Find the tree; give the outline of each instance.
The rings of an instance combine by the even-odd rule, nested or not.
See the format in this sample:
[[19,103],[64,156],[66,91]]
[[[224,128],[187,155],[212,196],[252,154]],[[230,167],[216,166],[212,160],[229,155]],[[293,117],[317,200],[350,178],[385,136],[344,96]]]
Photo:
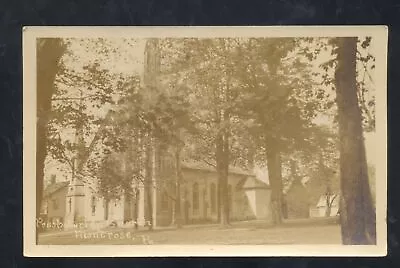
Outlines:
[[[186,90],[182,85],[176,84],[169,85],[161,83],[159,75],[159,63],[160,59],[158,39],[149,39],[146,46],[145,55],[146,60],[144,86],[140,87],[135,87],[131,90],[114,105],[117,112],[111,128],[120,129],[121,133],[120,137],[126,146],[119,152],[112,150],[115,159],[119,159],[120,164],[113,164],[118,168],[125,171],[125,176],[114,176],[112,171],[103,166],[104,173],[99,175],[100,184],[106,187],[106,192],[131,192],[132,180],[134,184],[141,184],[145,186],[146,209],[145,214],[151,230],[153,224],[152,219],[153,210],[152,197],[155,191],[164,192],[172,188],[174,192],[169,191],[168,197],[175,203],[174,223],[180,224],[180,197],[179,186],[182,179],[180,168],[180,156],[184,141],[184,132],[192,130],[189,114],[189,108],[186,98]],[[160,161],[169,157],[174,157],[176,164],[174,174],[170,174],[168,170],[160,170]],[[174,180],[169,179],[172,175]]]
[[[276,222],[279,223],[281,218],[280,207],[282,196],[281,153],[306,137],[306,130],[320,102],[314,93],[309,97],[313,85],[305,62],[287,57],[298,45],[297,39],[289,38],[222,39],[185,39],[175,43],[177,50],[172,58],[172,74],[182,74],[178,79],[183,80],[190,89],[189,95],[193,95],[191,102],[200,134],[194,143],[197,158],[215,167],[219,175],[220,192],[218,196],[222,197],[219,207],[225,212],[223,216],[228,219],[229,209],[223,206],[226,202],[224,191],[230,164],[234,163],[247,168],[254,166],[254,161],[267,163],[273,192],[273,199],[276,206]],[[215,155],[210,155],[210,149],[214,150]]]
[[[111,105],[135,85],[134,81],[138,81],[134,76],[111,71],[112,67],[101,61],[102,57],[121,57],[121,52],[112,41],[101,39],[62,39],[64,43],[68,45],[68,49],[63,58],[63,63],[53,81],[54,89],[51,100],[51,109],[46,126],[47,150],[50,158],[62,163],[62,169],[67,169],[71,175],[71,179],[73,183],[80,181],[93,182],[90,178],[91,173],[87,162],[97,162],[92,158],[98,158],[112,147],[120,147],[121,143],[115,127],[111,133],[108,125],[113,118],[112,113],[108,112]],[[93,53],[92,49],[97,52],[85,62],[79,55],[82,49],[87,53]],[[130,44],[130,40],[124,40],[126,44]],[[103,143],[103,148],[98,143]],[[108,145],[104,143],[107,139]]]
[[[51,109],[51,100],[55,90],[54,82],[56,76],[62,68],[62,64],[61,59],[66,51],[66,45],[61,39],[55,38],[47,38],[43,39],[38,39],[37,44],[37,106],[36,153],[36,214],[37,220],[40,216],[40,213],[42,201],[44,177],[44,168],[47,151],[47,126]],[[36,232],[36,243],[38,236],[38,232]]]
[[187,86],[189,101],[193,110],[193,115],[198,131],[193,144],[197,152],[203,151],[205,154],[197,155],[197,159],[215,167],[218,175],[218,216],[222,225],[229,224],[228,176],[230,164],[235,163],[236,155],[232,155],[233,133],[240,119],[235,112],[236,101],[240,93],[237,79],[234,75],[234,68],[241,62],[238,48],[241,44],[241,40],[229,38],[205,39],[198,39],[166,40],[172,44],[169,48],[175,48],[169,62],[169,75],[175,76]]
[[[113,119],[109,111],[112,104],[137,85],[139,81],[135,75],[127,75],[110,70],[111,66],[103,63],[102,58],[109,58],[122,57],[122,51],[111,41],[99,38],[97,39],[63,39],[69,45],[69,50],[64,59],[65,64],[55,78],[55,90],[51,100],[52,110],[49,116],[48,129],[48,150],[53,158],[67,167],[72,173],[72,177],[90,175],[84,171],[87,162],[92,157],[98,142],[104,140],[108,134],[108,147],[111,141],[117,142],[118,136],[111,138],[110,134],[117,134],[106,131],[106,125]],[[93,53],[94,58],[90,56],[89,60],[82,60],[78,53]],[[130,45],[130,40],[124,40],[124,45]]]
[[247,93],[242,95],[242,104],[237,108],[241,110],[241,116],[247,120],[247,128],[259,150],[257,162],[266,162],[272,193],[273,217],[276,224],[282,223],[282,193],[283,189],[282,176],[282,160],[283,154],[289,154],[297,150],[302,150],[307,144],[306,140],[311,126],[311,121],[318,110],[321,97],[316,93],[315,86],[310,74],[310,67],[305,60],[301,61],[297,51],[299,46],[299,40],[292,38],[260,38],[256,39],[250,39],[244,47],[242,63],[238,69],[237,75],[241,80],[242,90]]
[[339,160],[338,139],[336,131],[331,126],[321,125],[314,125],[311,130],[308,139],[308,145],[304,146],[301,151],[300,154],[295,156],[296,160],[302,162],[302,168],[298,170],[302,172],[302,176],[306,179],[306,187],[309,193],[309,200],[311,205],[316,205],[322,196],[326,196],[326,216],[331,215],[330,210],[334,202],[340,193],[339,174]]
[[376,244],[376,227],[375,212],[370,191],[368,177],[368,173],[363,136],[362,120],[357,93],[356,55],[357,53],[357,37],[338,38],[334,41],[337,46],[336,52],[337,58],[337,64],[335,74],[335,81],[337,98],[336,99],[338,110],[339,133],[340,141],[340,163],[342,200],[341,207],[342,240],[344,244]]
[[100,68],[98,62],[91,65],[84,66],[84,72],[77,74],[72,70],[67,70],[57,77],[57,90],[56,95],[52,100],[52,104],[53,108],[48,126],[48,150],[53,158],[62,163],[67,165],[74,179],[84,180],[90,173],[85,172],[87,162],[93,157],[99,156],[99,152],[94,153],[98,148],[95,148],[99,142],[105,142],[107,137],[106,147],[122,145],[118,134],[119,128],[109,128],[110,123],[115,119],[112,111],[106,109],[98,111],[100,107],[106,107],[114,103],[113,97],[116,95],[125,95],[127,91],[136,86],[134,77],[123,77],[110,74],[108,70]]
[[[335,38],[322,40],[315,50],[315,43],[303,51],[308,59],[313,60],[324,50],[330,50],[332,57],[327,61],[323,62],[320,66],[323,71],[322,76],[322,83],[336,92],[335,104],[337,109],[334,122],[339,124],[340,176],[341,192],[340,211],[342,226],[342,240],[344,244],[376,244],[375,214],[369,186],[363,133],[375,130],[375,100],[372,83],[366,83],[368,78],[373,83],[370,71],[375,68],[375,58],[369,52],[371,37],[365,37],[361,39],[355,38]],[[307,40],[311,44],[313,40]]]

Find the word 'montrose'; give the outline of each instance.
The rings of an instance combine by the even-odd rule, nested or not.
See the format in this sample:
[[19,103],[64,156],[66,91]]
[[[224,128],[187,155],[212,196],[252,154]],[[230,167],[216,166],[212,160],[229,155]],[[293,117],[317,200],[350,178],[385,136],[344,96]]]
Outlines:
[[153,242],[149,237],[148,235],[135,235],[129,231],[127,232],[120,231],[120,232],[99,231],[95,232],[88,232],[75,230],[75,238],[78,239],[96,239],[121,240],[128,239],[135,240],[139,238],[143,244],[153,244]]

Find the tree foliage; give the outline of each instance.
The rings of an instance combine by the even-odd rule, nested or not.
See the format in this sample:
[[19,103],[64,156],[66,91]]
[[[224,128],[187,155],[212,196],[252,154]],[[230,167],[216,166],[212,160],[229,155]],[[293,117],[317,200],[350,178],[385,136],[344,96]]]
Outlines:
[[[149,153],[174,152],[175,161],[192,160],[204,162],[214,167],[218,175],[218,213],[222,224],[229,224],[229,212],[227,188],[230,167],[237,166],[250,170],[256,166],[265,166],[268,170],[275,222],[280,224],[282,216],[282,194],[285,186],[290,185],[294,178],[302,177],[316,197],[324,193],[337,193],[340,187],[338,178],[339,168],[343,174],[343,132],[337,133],[339,127],[343,131],[343,101],[347,96],[337,75],[346,60],[341,55],[342,44],[335,39],[323,38],[182,38],[174,39],[147,40],[157,52],[153,54],[158,65],[153,67],[157,72],[149,74],[145,71],[145,81],[135,74],[128,75],[112,71],[116,67],[104,66],[102,58],[122,57],[129,63],[128,57],[105,39],[98,39],[95,48],[98,57],[79,68],[72,68],[78,59],[71,52],[69,66],[62,65],[55,79],[51,113],[48,122],[48,150],[54,158],[64,163],[84,177],[96,178],[102,196],[116,196],[121,192],[132,192],[133,181],[144,183],[148,172],[142,172],[150,163]],[[355,105],[360,108],[361,131],[373,131],[375,126],[375,102],[373,84],[374,56],[370,54],[371,38],[366,37],[356,44],[353,70],[347,69],[354,75]],[[180,188],[181,179],[180,168],[176,163],[175,176],[171,183],[175,184],[175,190]],[[180,193],[176,191],[170,195],[173,200],[180,200]],[[321,124],[318,120],[324,118],[334,124]],[[91,46],[81,40],[81,46],[87,50]],[[340,191],[344,191],[344,180],[342,175]],[[80,168],[76,167],[75,159],[80,158]],[[123,44],[129,47],[131,41],[124,39]],[[353,90],[352,85],[348,85],[348,90]]]

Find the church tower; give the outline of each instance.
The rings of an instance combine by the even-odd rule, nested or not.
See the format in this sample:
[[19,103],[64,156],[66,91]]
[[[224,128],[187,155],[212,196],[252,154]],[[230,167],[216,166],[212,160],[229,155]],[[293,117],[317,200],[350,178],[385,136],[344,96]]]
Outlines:
[[[74,227],[74,224],[83,224],[85,221],[85,212],[84,214],[85,206],[85,191],[83,179],[81,176],[80,172],[83,168],[86,149],[85,144],[83,133],[83,126],[81,121],[79,120],[76,125],[75,139],[74,143],[76,146],[74,159],[72,161],[73,165],[71,179],[68,188],[66,199],[66,208],[64,224],[65,228],[70,228]],[[80,110],[83,106],[82,104],[83,98],[81,98],[80,103]]]
[[150,87],[154,89],[158,86],[159,82],[159,78],[161,61],[159,45],[159,40],[155,38],[151,38],[146,41],[144,56],[144,69],[143,82],[145,87]]
[[[143,156],[144,170],[144,182],[138,185],[139,196],[138,205],[139,203],[137,221],[139,226],[148,225],[155,226],[157,221],[156,217],[157,215],[157,197],[156,186],[157,166],[159,154],[158,151],[157,141],[152,133],[146,133],[147,136],[143,138],[144,146],[145,147]],[[153,102],[157,96],[157,93],[159,89],[160,59],[159,40],[155,38],[151,38],[146,41],[144,56],[143,90],[145,90],[144,95],[147,100],[145,101]]]

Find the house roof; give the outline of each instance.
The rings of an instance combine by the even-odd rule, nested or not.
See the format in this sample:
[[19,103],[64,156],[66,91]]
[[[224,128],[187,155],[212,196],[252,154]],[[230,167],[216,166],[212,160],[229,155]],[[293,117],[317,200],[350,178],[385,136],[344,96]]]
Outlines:
[[53,183],[47,186],[44,191],[44,197],[46,197],[52,194],[53,194],[63,188],[69,185],[69,181],[62,181],[64,182],[59,182]]
[[[181,165],[182,168],[185,169],[199,170],[212,172],[216,172],[216,169],[213,167],[205,163],[192,161],[183,161]],[[229,174],[233,174],[249,176],[255,176],[255,174],[250,171],[245,170],[238,167],[230,166],[229,167]]]

